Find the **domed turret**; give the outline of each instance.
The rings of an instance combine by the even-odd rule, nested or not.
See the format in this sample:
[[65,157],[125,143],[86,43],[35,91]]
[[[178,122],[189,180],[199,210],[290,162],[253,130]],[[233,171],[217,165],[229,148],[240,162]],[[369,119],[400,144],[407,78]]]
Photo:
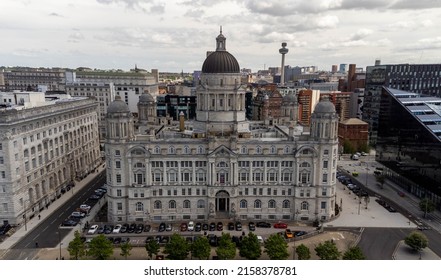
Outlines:
[[330,102],[328,97],[324,97],[316,106],[311,116],[311,135],[313,139],[319,140],[336,140],[338,136],[338,116],[336,112],[334,104]]
[[314,113],[336,113],[335,107],[333,103],[329,101],[329,98],[325,97],[327,98],[323,98],[316,106],[314,110]]
[[113,113],[125,113],[130,112],[130,110],[126,103],[123,101],[122,101],[120,96],[118,94],[116,97],[115,95],[115,100],[108,105],[107,112],[108,114]]

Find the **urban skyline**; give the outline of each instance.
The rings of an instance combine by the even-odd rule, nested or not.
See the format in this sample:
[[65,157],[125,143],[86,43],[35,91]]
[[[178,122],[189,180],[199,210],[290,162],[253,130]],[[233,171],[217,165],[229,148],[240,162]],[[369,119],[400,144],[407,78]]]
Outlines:
[[240,68],[249,68],[254,71],[280,65],[280,56],[278,52],[281,42],[286,42],[289,52],[286,56],[285,65],[297,66],[314,65],[321,70],[330,70],[332,65],[355,63],[360,67],[372,66],[377,58],[384,64],[413,63],[440,63],[433,58],[440,57],[441,38],[438,34],[436,20],[441,11],[441,4],[437,1],[361,1],[324,1],[318,0],[306,1],[184,1],[116,0],[38,2],[34,1],[17,1],[5,0],[0,5],[0,35],[7,40],[0,53],[0,59],[5,66],[54,67],[76,68],[83,67],[110,69],[131,69],[135,65],[144,69],[158,69],[162,72],[190,72],[200,69],[207,51],[213,50],[213,43],[208,39],[218,32],[221,25],[228,42],[227,49],[239,59]]

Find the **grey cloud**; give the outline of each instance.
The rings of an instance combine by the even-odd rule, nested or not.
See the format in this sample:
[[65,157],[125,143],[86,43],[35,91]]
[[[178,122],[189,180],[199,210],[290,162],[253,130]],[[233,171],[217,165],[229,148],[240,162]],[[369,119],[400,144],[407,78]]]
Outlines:
[[421,9],[440,8],[441,6],[441,1],[437,0],[417,0],[419,1],[411,0],[401,0],[394,3],[394,4],[389,7],[392,9],[408,9],[412,10],[417,9]]
[[373,31],[369,29],[363,28],[356,31],[356,32],[351,35],[349,40],[352,41],[357,41],[362,39],[368,36],[373,33]]
[[48,15],[50,16],[59,17],[63,17],[63,16],[57,13],[53,12]]
[[439,37],[429,38],[425,38],[421,39],[416,42],[411,44],[405,45],[399,48],[401,50],[411,51],[418,50],[422,50],[441,49],[441,36],[437,36]]
[[85,39],[84,35],[80,32],[78,31],[73,32],[75,33],[70,34],[68,38],[68,42],[77,43],[84,40]]
[[154,13],[161,14],[165,13],[165,4],[156,4],[158,5],[153,5],[150,9],[150,11]]
[[110,4],[114,3],[118,4],[122,4],[128,8],[129,9],[136,10],[140,10],[144,12],[151,12],[163,14],[165,11],[165,1],[164,3],[156,1],[150,0],[96,0],[98,3],[103,4]]

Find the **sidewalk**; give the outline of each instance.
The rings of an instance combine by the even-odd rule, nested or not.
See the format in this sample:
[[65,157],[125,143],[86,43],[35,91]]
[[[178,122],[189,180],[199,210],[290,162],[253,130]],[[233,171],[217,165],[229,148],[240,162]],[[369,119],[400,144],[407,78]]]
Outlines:
[[[48,206],[48,208],[44,210],[39,213],[40,219],[37,216],[27,221],[26,226],[26,230],[24,224],[18,228],[14,228],[15,232],[11,236],[6,238],[3,242],[0,243],[0,260],[5,252],[3,251],[7,250],[22,239],[26,234],[43,221],[51,215],[54,211],[60,207],[65,203],[77,192],[90,182],[94,178],[100,174],[105,168],[102,163],[97,169],[99,171],[91,173],[81,181],[77,181],[74,187],[69,191],[63,194],[60,198],[56,200]],[[74,234],[74,229],[61,241],[66,248],[68,244],[73,238]],[[95,215],[90,215],[82,222],[84,223]]]

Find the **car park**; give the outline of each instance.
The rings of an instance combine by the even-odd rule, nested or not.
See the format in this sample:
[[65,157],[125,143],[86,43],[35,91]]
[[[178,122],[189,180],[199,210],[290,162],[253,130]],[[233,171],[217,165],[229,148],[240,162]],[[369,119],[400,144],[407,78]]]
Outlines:
[[256,223],[256,227],[265,228],[271,228],[271,224],[270,223],[261,221],[262,222],[258,222]]
[[122,227],[122,225],[120,224],[116,224],[118,225],[115,225],[112,231],[112,233],[117,234],[118,232],[119,234]]
[[189,221],[187,226],[187,230],[189,231],[193,231],[194,229],[194,222],[193,221]]
[[236,231],[242,231],[242,225],[240,221],[238,221],[235,223],[235,227]]
[[249,222],[248,227],[249,230],[251,231],[255,231],[256,227],[254,222]]
[[104,234],[111,234],[113,231],[113,225],[105,225],[104,228]]
[[207,223],[203,223],[202,225],[202,229],[203,231],[207,231],[209,227],[209,226]]
[[97,233],[99,234],[103,234],[105,229],[103,225],[102,225],[98,227]]
[[129,229],[128,227],[127,233],[133,233],[136,231],[137,225],[135,223],[131,223],[133,224],[130,224]]
[[233,222],[229,222],[227,226],[228,230],[234,230],[235,227]]
[[213,234],[209,234],[207,237],[210,245],[212,246],[216,246],[218,245],[218,241],[217,236]]
[[97,231],[99,226],[97,224],[93,224],[95,225],[90,226],[87,233],[90,234],[95,234]]
[[274,223],[274,228],[278,228],[285,229],[287,228],[287,224],[285,223],[280,222],[275,224]]
[[223,229],[223,223],[222,222],[218,222],[217,225],[217,229],[218,231],[222,231]]
[[181,223],[180,227],[180,231],[185,232],[183,231],[187,231],[187,223],[183,222],[184,223]]

